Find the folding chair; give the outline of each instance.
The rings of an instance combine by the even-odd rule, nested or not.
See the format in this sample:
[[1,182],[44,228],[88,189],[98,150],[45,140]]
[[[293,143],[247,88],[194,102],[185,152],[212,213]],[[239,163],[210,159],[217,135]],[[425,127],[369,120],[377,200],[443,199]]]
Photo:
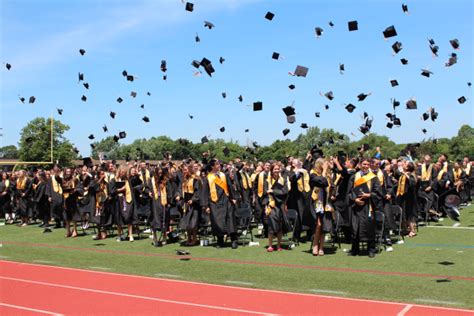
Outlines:
[[291,249],[296,245],[298,245],[298,240],[295,240],[295,232],[297,225],[298,220],[299,222],[299,216],[297,211],[293,209],[288,209],[286,213],[287,218],[290,225],[290,229],[292,233],[291,238],[286,234],[284,235],[288,238],[285,239],[289,242],[289,248]]
[[384,233],[385,219],[385,215],[383,212],[379,211],[375,211],[375,225],[376,223],[375,230],[375,238],[377,251],[379,254],[382,250],[380,245],[384,245],[384,239],[383,241]]
[[429,202],[427,198],[423,196],[417,196],[417,204],[418,210],[421,210],[421,213],[424,213],[424,223],[420,222],[418,221],[419,217],[417,217],[417,231],[419,225],[422,226],[428,225],[429,217]]
[[[251,228],[252,212],[251,208],[247,205],[243,204],[244,207],[240,207],[236,209],[237,231],[239,242],[240,240],[245,241],[252,241],[253,243],[253,233]],[[248,237],[250,234],[250,238]]]
[[396,224],[397,224],[398,228],[397,235],[398,233],[398,238],[399,242],[401,239],[404,243],[404,237],[402,233],[402,224],[404,221],[403,209],[400,206],[396,205],[392,205],[390,206],[393,216],[394,214]]
[[342,217],[338,211],[334,211],[335,216],[334,220],[335,222],[334,229],[334,233],[332,237],[332,243],[334,250],[336,247],[336,241],[340,250],[341,248],[340,234],[342,234],[343,233],[341,229],[340,228],[340,224],[342,220]]

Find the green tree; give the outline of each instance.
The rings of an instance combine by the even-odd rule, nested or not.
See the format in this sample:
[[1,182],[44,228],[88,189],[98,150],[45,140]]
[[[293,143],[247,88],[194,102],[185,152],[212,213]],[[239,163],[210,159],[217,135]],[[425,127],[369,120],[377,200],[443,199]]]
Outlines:
[[7,159],[18,159],[19,157],[18,149],[13,145],[7,145],[9,146],[0,147],[0,158]]
[[98,159],[100,157],[98,157],[100,152],[104,153],[107,155],[107,159],[118,159],[118,157],[119,149],[121,145],[117,142],[115,142],[113,136],[110,136],[105,138],[98,142],[94,142],[94,146],[95,146],[92,150],[91,154],[94,159]]
[[[46,119],[39,117],[29,122],[20,132],[19,153],[20,160],[25,161],[50,161],[51,157],[51,118]],[[64,124],[57,120],[53,120],[53,162],[57,162],[61,165],[71,165],[73,159],[77,157],[72,144],[64,137],[64,133],[69,130],[69,126]]]
[[461,159],[465,156],[474,157],[474,128],[467,125],[463,125],[459,130],[457,136],[451,139],[451,145],[449,149],[450,159]]

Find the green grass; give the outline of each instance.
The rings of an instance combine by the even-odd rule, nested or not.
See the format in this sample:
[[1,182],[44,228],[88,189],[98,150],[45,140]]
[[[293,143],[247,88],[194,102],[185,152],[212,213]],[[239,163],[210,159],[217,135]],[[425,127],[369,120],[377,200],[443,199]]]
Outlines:
[[[51,234],[42,234],[42,230],[33,225],[23,228],[8,225],[0,227],[0,258],[8,260],[24,262],[47,261],[52,265],[91,269],[95,267],[106,267],[112,272],[152,276],[174,275],[176,278],[218,284],[229,284],[228,281],[247,282],[250,287],[361,298],[425,304],[424,300],[436,301],[438,305],[473,309],[474,280],[465,280],[412,276],[386,275],[265,265],[266,264],[287,264],[322,267],[343,268],[449,276],[474,277],[474,230],[425,228],[420,226],[419,235],[413,239],[406,238],[404,245],[394,245],[395,251],[391,253],[384,252],[373,260],[366,257],[349,257],[340,249],[323,257],[313,257],[307,252],[310,244],[302,244],[291,251],[267,253],[264,248],[266,241],[260,240],[260,247],[240,247],[236,250],[207,247],[191,247],[186,249],[191,253],[191,260],[179,260],[183,258],[175,255],[175,249],[184,249],[173,243],[161,248],[152,248],[150,239],[137,240],[133,243],[127,242],[118,243],[112,238],[102,241],[93,241],[90,235],[72,239],[64,239],[64,229],[53,230]],[[130,253],[115,253],[97,252],[74,249],[65,249],[34,246],[33,243],[104,250],[126,251]],[[462,210],[461,221],[463,227],[474,227],[474,206]],[[192,259],[193,257],[237,260],[264,263],[259,265],[230,262],[200,260]],[[444,226],[452,226],[453,222],[447,219],[435,225]],[[31,245],[15,245],[7,242],[23,242]],[[342,248],[349,249],[350,245],[343,244]],[[147,256],[142,253],[159,255]]]

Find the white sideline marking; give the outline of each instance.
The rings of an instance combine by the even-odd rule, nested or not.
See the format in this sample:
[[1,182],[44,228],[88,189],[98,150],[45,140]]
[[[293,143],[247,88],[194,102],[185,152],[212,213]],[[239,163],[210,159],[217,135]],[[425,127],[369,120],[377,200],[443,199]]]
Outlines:
[[101,267],[95,266],[91,266],[88,268],[94,269],[107,271],[111,270],[111,268]]
[[10,257],[7,256],[0,256],[0,259],[6,259]]
[[410,304],[408,305],[407,305],[396,315],[399,316],[403,316],[414,306]]
[[250,282],[237,281],[227,280],[229,281],[225,281],[225,283],[239,285],[245,285],[250,286],[255,284]]
[[159,277],[174,278],[182,278],[182,276],[180,275],[168,274],[164,274],[158,273],[153,275]]
[[60,314],[44,310],[35,309],[21,306],[8,304],[0,302],[0,306],[4,306],[18,309],[30,311],[45,314],[58,316],[62,316],[64,315]]
[[330,290],[318,289],[311,289],[309,290],[310,292],[319,293],[335,294],[340,295],[345,295],[349,294],[347,292],[339,291]]
[[96,293],[106,294],[118,296],[135,298],[140,299],[160,302],[191,306],[213,309],[221,310],[238,312],[242,313],[264,315],[276,315],[270,313],[260,312],[248,310],[238,309],[209,305],[178,301],[137,295],[120,293],[116,292],[79,287],[50,283],[38,281],[0,276],[0,279],[35,284],[43,285],[62,288],[77,290]]
[[51,264],[55,262],[44,260],[34,260],[31,262],[38,263]]
[[474,230],[474,227],[468,227],[454,226],[456,227],[448,226],[424,226],[427,228],[434,228],[449,229],[453,229]]
[[415,301],[426,303],[434,304],[438,304],[455,305],[464,305],[464,304],[459,302],[443,301],[427,299],[415,299]]

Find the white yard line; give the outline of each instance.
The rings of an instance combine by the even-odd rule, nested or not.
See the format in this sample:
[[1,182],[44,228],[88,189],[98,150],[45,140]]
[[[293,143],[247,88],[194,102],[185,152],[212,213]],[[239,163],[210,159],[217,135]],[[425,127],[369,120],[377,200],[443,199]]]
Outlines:
[[399,316],[403,316],[414,306],[410,304],[408,305],[407,305],[396,315]]

